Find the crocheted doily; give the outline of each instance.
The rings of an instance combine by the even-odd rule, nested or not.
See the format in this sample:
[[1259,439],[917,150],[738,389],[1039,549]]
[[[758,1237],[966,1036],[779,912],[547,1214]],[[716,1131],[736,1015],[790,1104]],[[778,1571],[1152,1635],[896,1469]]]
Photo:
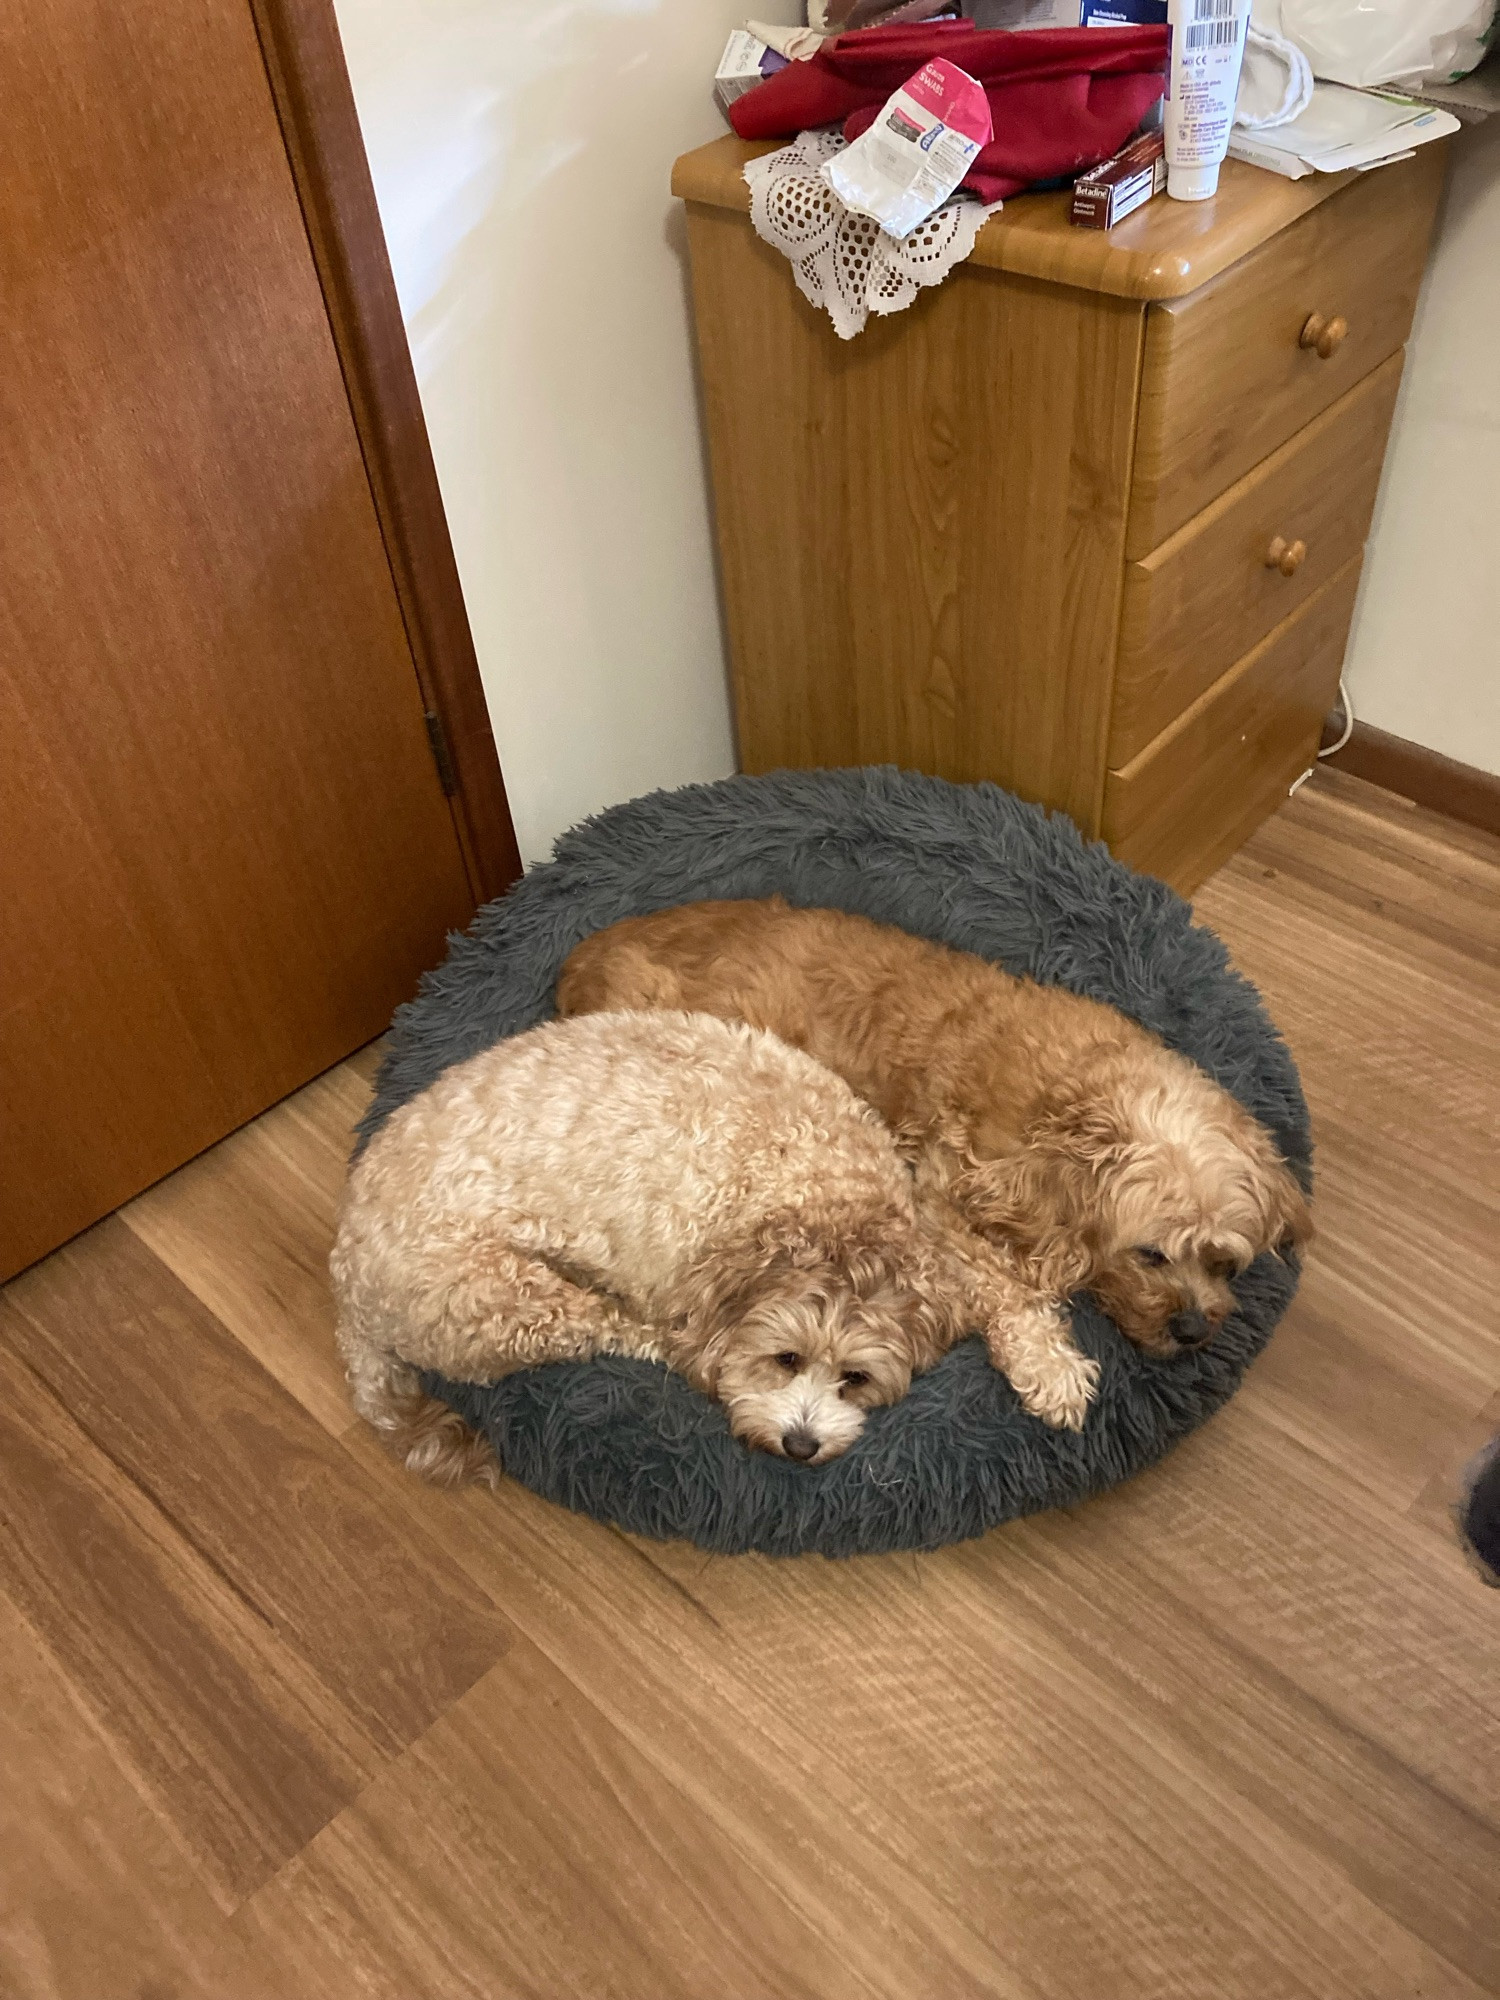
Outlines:
[[899,243],[887,235],[874,220],[851,212],[820,177],[821,165],[844,148],[845,141],[836,127],[805,131],[781,150],[747,162],[743,174],[751,192],[751,222],[759,235],[789,259],[799,291],[811,302],[826,309],[840,338],[849,339],[861,331],[869,314],[891,315],[911,304],[921,288],[939,284],[952,267],[969,256],[980,226],[1001,204],[987,206],[968,196],[955,197]]

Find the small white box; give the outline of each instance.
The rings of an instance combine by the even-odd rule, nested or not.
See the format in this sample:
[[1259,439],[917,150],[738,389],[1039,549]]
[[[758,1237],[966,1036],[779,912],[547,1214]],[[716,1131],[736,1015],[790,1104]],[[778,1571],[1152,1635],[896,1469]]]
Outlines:
[[715,96],[724,109],[740,97],[786,65],[786,59],[748,30],[738,29],[731,32],[715,76]]

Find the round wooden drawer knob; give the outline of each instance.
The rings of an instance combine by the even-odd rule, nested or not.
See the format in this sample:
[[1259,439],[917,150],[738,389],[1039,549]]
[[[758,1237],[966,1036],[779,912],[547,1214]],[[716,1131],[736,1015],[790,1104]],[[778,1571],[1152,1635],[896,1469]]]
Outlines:
[[1277,535],[1269,544],[1265,558],[1265,567],[1278,569],[1282,576],[1290,578],[1300,568],[1307,555],[1307,544],[1300,538],[1289,543],[1283,536]]
[[1340,315],[1327,320],[1321,313],[1313,312],[1307,319],[1298,338],[1301,348],[1314,350],[1322,360],[1330,359],[1347,336],[1349,329],[1347,321]]

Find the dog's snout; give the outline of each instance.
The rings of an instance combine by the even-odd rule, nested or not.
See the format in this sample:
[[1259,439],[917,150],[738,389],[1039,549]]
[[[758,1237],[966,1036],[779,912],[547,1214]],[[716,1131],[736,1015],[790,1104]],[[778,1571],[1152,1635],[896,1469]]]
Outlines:
[[1217,1308],[1207,1308],[1185,1313],[1177,1324],[1175,1344],[1178,1352],[1202,1349],[1212,1342],[1225,1316],[1224,1310]]
[[820,1447],[818,1438],[810,1431],[804,1428],[796,1428],[783,1433],[782,1447],[786,1456],[798,1462],[806,1462],[815,1457]]

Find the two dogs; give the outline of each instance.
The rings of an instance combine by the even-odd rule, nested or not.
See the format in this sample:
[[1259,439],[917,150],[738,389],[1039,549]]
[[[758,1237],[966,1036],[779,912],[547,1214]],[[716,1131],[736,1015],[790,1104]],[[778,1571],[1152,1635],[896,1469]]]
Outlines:
[[937,1202],[924,1203],[884,1121],[833,1072],[767,1033],[703,1013],[610,1011],[539,1027],[453,1068],[389,1119],[351,1169],[331,1263],[354,1405],[416,1472],[447,1484],[494,1471],[485,1446],[420,1388],[423,1369],[482,1383],[535,1364],[618,1352],[667,1362],[726,1406],[732,1430],[747,1443],[805,1463],[846,1450],[872,1407],[899,1399],[916,1373],[977,1324],[986,1330],[996,1360],[1054,1421],[1060,1377],[1080,1421],[1093,1364],[1074,1383],[1048,1352],[1064,1332],[1017,1285],[1002,1254],[968,1235]]
[[986,961],[840,911],[794,909],[775,899],[691,904],[622,922],[588,939],[567,960],[558,987],[563,1016],[607,1008],[686,1007],[749,1022],[816,1056],[873,1105],[973,1227],[1012,1246],[1035,1293],[1058,1304],[1087,1288],[1131,1340],[1159,1355],[1206,1339],[1235,1305],[1229,1281],[1263,1251],[1300,1245],[1311,1231],[1305,1197],[1267,1133],[1226,1090],[1116,1010],[1069,991],[1010,976]]
[[815,1463],[847,1448],[871,1407],[903,1395],[911,1377],[977,1324],[1026,1406],[1055,1424],[1081,1425],[1097,1371],[1070,1341],[1065,1302],[1088,1288],[1129,1338],[1158,1355],[1206,1339],[1234,1304],[1229,1280],[1263,1251],[1300,1245],[1310,1231],[1305,1199],[1267,1134],[1226,1091],[1115,1010],[858,917],[770,900],[687,905],[613,926],[577,947],[558,982],[560,1020],[460,1065],[388,1121],[352,1170],[332,1265],[356,1406],[427,1476],[458,1479],[488,1468],[483,1445],[419,1390],[419,1368],[485,1381],[534,1362],[618,1350],[666,1360],[723,1403],[745,1442]]

